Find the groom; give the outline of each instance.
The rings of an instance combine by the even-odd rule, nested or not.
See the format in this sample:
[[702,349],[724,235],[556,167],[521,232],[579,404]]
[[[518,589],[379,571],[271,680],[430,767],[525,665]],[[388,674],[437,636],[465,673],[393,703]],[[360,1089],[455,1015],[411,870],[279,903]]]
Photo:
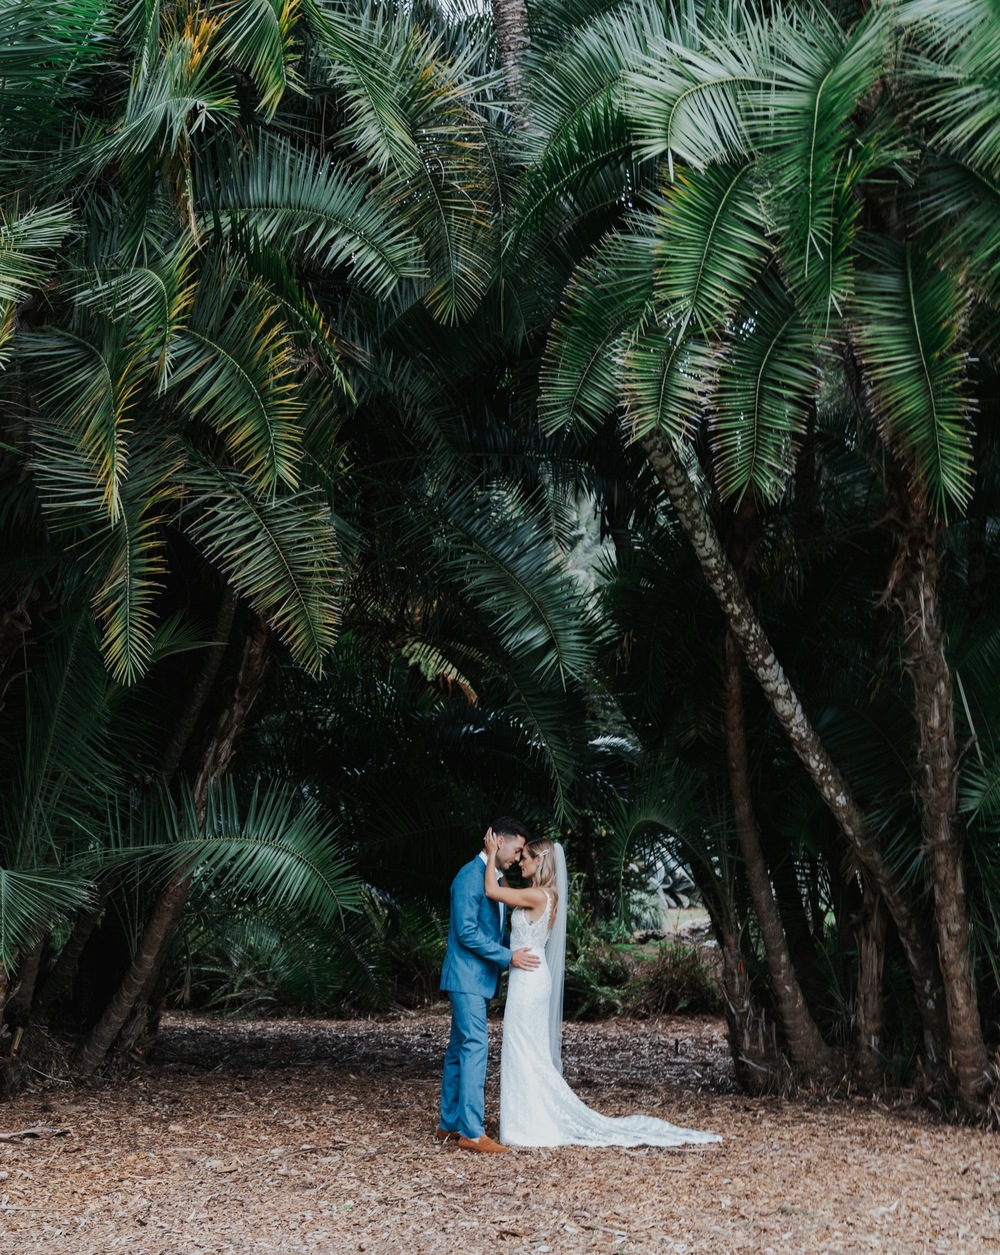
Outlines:
[[[435,1135],[440,1142],[456,1140],[463,1150],[502,1153],[508,1149],[487,1136],[484,1130],[484,1091],[488,1057],[487,1004],[498,991],[502,970],[509,965],[527,970],[538,966],[540,959],[526,947],[513,952],[503,944],[505,907],[487,898],[483,885],[487,860],[485,849],[458,872],[451,886],[449,934],[440,987],[449,994],[452,1010],[452,1028],[444,1062],[441,1098],[441,1119]],[[505,815],[492,823],[491,832],[504,838],[496,857],[498,876],[519,861],[528,835],[522,823]]]

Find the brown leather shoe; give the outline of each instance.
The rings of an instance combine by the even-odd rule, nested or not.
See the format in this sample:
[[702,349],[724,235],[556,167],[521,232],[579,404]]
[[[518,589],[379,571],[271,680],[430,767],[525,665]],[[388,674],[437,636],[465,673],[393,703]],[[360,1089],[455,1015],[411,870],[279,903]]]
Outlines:
[[458,1131],[452,1131],[446,1130],[439,1126],[435,1131],[436,1140],[440,1143],[445,1143],[451,1141],[458,1141],[461,1135]]
[[509,1148],[498,1143],[484,1133],[478,1139],[473,1139],[463,1136],[459,1137],[459,1147],[464,1150],[489,1153],[509,1153]]

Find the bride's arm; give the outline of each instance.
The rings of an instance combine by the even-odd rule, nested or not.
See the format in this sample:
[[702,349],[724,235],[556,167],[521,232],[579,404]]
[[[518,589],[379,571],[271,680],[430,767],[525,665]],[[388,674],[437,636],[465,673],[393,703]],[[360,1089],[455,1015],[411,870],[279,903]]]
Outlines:
[[533,909],[543,906],[546,901],[544,890],[531,887],[519,889],[512,888],[497,880],[495,859],[496,853],[502,838],[493,834],[491,829],[487,836],[485,846],[487,861],[484,879],[485,896],[493,900],[502,902],[511,907],[522,907]]

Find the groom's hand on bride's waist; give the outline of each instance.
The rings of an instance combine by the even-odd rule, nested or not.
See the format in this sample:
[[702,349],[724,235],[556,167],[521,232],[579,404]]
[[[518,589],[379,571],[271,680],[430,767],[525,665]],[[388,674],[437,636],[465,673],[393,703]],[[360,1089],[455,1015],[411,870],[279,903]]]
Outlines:
[[514,951],[511,960],[511,966],[517,968],[524,970],[531,970],[538,967],[540,963],[540,957],[527,947],[523,947]]

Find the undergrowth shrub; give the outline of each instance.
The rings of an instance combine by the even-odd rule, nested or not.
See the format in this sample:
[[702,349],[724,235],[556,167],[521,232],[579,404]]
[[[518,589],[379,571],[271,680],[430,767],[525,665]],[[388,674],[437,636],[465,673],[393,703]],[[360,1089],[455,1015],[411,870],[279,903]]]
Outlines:
[[631,979],[623,999],[625,1013],[641,1017],[680,1013],[720,1013],[723,1008],[722,994],[715,964],[706,959],[703,949],[677,941],[662,943],[657,955],[650,959],[637,959],[632,968]]

